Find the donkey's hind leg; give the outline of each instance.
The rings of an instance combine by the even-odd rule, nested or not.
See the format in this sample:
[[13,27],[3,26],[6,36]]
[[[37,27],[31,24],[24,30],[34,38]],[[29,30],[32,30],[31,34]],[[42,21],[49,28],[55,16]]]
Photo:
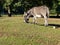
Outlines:
[[48,21],[47,16],[44,16],[45,24],[45,26],[48,26]]

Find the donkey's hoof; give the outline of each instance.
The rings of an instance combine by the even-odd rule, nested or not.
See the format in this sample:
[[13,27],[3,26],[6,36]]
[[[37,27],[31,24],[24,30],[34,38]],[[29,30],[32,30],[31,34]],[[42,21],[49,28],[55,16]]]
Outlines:
[[48,24],[45,24],[45,26],[48,26]]
[[47,26],[49,25],[44,25]]
[[35,22],[33,22],[33,24],[38,24]]

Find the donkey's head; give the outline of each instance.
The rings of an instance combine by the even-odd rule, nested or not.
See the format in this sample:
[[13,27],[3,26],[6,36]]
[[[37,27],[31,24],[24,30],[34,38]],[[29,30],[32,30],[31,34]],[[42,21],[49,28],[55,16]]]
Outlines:
[[29,13],[25,12],[24,13],[24,22],[28,23],[29,19]]

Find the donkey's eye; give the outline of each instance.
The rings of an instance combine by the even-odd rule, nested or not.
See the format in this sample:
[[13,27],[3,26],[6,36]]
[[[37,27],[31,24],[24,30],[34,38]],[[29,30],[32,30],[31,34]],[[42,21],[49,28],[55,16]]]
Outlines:
[[29,13],[26,14],[29,15]]

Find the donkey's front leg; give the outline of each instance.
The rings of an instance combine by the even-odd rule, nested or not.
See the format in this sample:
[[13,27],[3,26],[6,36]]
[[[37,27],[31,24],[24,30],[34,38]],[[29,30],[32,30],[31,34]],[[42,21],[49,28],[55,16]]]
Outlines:
[[33,23],[36,24],[37,24],[37,17],[35,15],[33,18]]

